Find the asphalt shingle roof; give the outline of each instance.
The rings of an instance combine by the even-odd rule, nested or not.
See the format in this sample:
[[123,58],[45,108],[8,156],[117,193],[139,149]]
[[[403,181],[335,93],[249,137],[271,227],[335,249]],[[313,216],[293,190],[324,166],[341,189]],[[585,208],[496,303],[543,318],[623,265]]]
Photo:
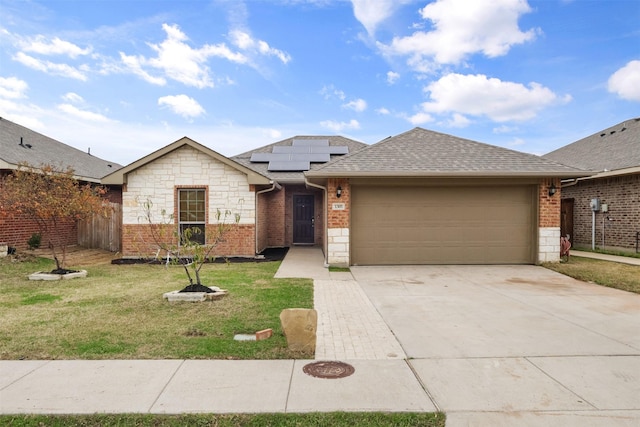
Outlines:
[[[267,145],[232,157],[231,159],[267,177],[280,183],[300,183],[304,182],[304,172],[280,172],[268,170],[268,163],[251,163],[250,158],[253,153],[271,153],[274,146],[291,146],[294,139],[298,140],[307,139],[323,139],[328,140],[330,146],[345,146],[349,147],[349,153],[353,153],[362,149],[368,145],[351,139],[340,136],[296,136]],[[311,163],[310,170],[314,170],[324,165],[319,163]],[[339,159],[343,155],[332,155],[330,160]]]
[[569,177],[590,175],[590,173],[530,154],[515,151],[436,132],[417,127],[394,137],[390,137],[355,153],[333,161],[308,172],[306,176],[313,177],[345,176],[417,176],[536,176],[548,176]]
[[611,171],[640,166],[640,118],[635,118],[626,121],[594,134],[551,152],[542,157],[579,168],[588,169],[600,172],[605,171]]
[[122,165],[104,160],[72,147],[15,123],[0,117],[0,168],[14,168],[19,164],[24,162],[37,167],[45,163],[64,168],[69,167],[73,168],[75,174],[79,179],[98,182],[104,176],[118,169]]

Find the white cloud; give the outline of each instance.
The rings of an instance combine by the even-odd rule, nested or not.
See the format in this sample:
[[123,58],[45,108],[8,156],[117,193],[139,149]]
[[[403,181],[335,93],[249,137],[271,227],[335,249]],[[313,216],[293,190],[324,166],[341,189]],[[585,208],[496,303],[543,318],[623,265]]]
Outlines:
[[161,26],[168,36],[161,44],[148,43],[149,47],[157,53],[157,57],[147,58],[140,56],[131,56],[121,52],[120,56],[125,66],[133,73],[141,77],[150,83],[160,85],[165,84],[164,78],[151,76],[143,67],[148,66],[162,71],[167,77],[186,85],[200,88],[213,87],[214,85],[207,62],[211,57],[219,57],[235,63],[243,64],[248,62],[248,58],[241,53],[234,52],[223,43],[212,45],[206,44],[199,48],[193,48],[186,43],[190,39],[180,29],[178,25],[171,25],[165,23]]
[[389,115],[390,113],[390,112],[387,108],[383,107],[376,109],[375,112],[381,115]]
[[267,137],[271,139],[277,139],[275,140],[282,138],[282,132],[276,129],[264,129],[262,133]]
[[454,113],[451,118],[447,123],[448,127],[461,128],[466,127],[472,122],[468,118],[463,115],[458,113]]
[[361,112],[365,111],[367,107],[367,103],[365,100],[361,99],[356,99],[342,105],[343,108],[353,110],[357,112]]
[[271,47],[266,41],[253,39],[249,33],[239,30],[234,30],[229,34],[233,44],[242,50],[258,52],[263,55],[277,57],[282,63],[287,64],[291,60],[291,56],[287,53],[278,49]]
[[17,99],[26,97],[25,93],[28,88],[28,84],[24,81],[15,77],[10,77],[6,78],[0,77],[0,97],[10,99]]
[[69,92],[62,96],[62,99],[68,102],[76,104],[80,104],[84,103],[84,99],[79,95],[75,93],[71,92]]
[[329,120],[320,122],[320,125],[333,131],[339,133],[345,130],[349,129],[353,129],[355,130],[360,128],[360,124],[357,120],[353,119],[348,122],[340,122]]
[[633,101],[640,101],[640,60],[634,60],[629,62],[623,67],[616,71],[608,80],[608,88],[609,92],[615,93],[621,98]]
[[485,116],[494,121],[501,122],[514,120],[518,121],[527,120],[535,117],[539,110],[555,103],[570,101],[571,97],[567,95],[561,98],[549,89],[537,83],[533,82],[526,86],[520,83],[506,82],[480,74],[476,75],[464,75],[451,73],[428,85],[425,89],[429,94],[430,101],[421,104],[425,113],[457,113],[478,116]]
[[434,117],[429,114],[424,112],[421,112],[417,113],[412,116],[407,117],[407,120],[411,123],[416,126],[426,123],[434,121]]
[[59,110],[63,112],[81,119],[93,122],[111,122],[111,120],[105,116],[101,114],[83,110],[81,110],[74,106],[70,104],[60,104],[56,106]]
[[524,145],[525,143],[525,141],[523,139],[519,138],[515,138],[510,142],[507,144],[510,146],[517,146]]
[[518,130],[518,127],[513,126],[501,125],[501,126],[493,128],[492,132],[496,134],[510,133]]
[[85,73],[79,69],[66,64],[56,63],[41,60],[25,54],[24,52],[19,52],[12,58],[15,60],[30,68],[47,73],[48,74],[61,76],[79,80],[86,81],[87,77]]
[[433,31],[417,31],[406,37],[395,37],[389,45],[378,43],[383,52],[389,55],[408,56],[408,64],[418,71],[429,72],[433,70],[434,64],[459,64],[470,54],[481,53],[490,58],[505,55],[513,45],[524,43],[533,39],[538,31],[533,29],[523,32],[518,28],[518,18],[531,10],[526,0],[438,0],[429,4],[420,10],[421,17],[432,22]]
[[342,101],[346,98],[344,91],[338,89],[332,84],[330,85],[326,85],[321,89],[319,93],[327,100],[331,99],[331,98],[335,97]]
[[43,55],[65,55],[74,58],[83,55],[87,55],[92,52],[91,46],[84,49],[70,42],[59,39],[61,38],[56,37],[49,41],[44,36],[40,35],[33,40],[24,40],[19,43],[23,51],[37,53]]
[[387,73],[387,83],[391,85],[395,84],[400,77],[400,74],[396,72],[390,71],[388,72]]
[[391,16],[396,9],[404,4],[408,3],[412,0],[351,0],[353,7],[355,17],[365,28],[370,35],[373,36],[378,25]]
[[170,108],[173,112],[182,116],[186,119],[197,117],[205,113],[204,108],[195,100],[187,95],[181,94],[182,95],[170,96],[165,96],[158,99],[158,105]]

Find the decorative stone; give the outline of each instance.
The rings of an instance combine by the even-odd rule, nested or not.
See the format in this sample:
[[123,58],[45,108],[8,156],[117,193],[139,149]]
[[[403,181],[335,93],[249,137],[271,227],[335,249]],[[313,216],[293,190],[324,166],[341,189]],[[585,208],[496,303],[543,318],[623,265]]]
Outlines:
[[77,278],[86,277],[88,272],[85,270],[80,270],[72,273],[62,274],[57,274],[42,272],[37,272],[32,274],[28,276],[30,280],[43,280],[47,281],[66,280]]
[[273,333],[272,329],[268,328],[270,329],[266,329],[256,332],[255,334],[255,338],[257,341],[264,340],[268,339],[269,338],[273,335]]
[[0,242],[0,258],[5,257],[8,255],[8,244],[4,242]]
[[317,311],[313,309],[292,308],[283,310],[280,315],[280,319],[283,330],[286,337],[289,349],[295,351],[299,351],[312,354],[315,352],[316,342],[317,320]]
[[210,287],[214,292],[210,293],[204,292],[181,292],[177,290],[173,291],[163,294],[163,298],[168,300],[170,302],[198,302],[218,300],[222,298],[227,295],[227,291],[221,289],[217,287]]

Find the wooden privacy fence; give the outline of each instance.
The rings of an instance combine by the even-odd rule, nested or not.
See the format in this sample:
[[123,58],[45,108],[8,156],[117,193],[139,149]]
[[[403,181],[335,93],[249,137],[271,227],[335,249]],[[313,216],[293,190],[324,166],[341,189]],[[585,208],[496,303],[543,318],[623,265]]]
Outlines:
[[109,203],[112,210],[110,217],[105,217],[98,215],[94,215],[91,219],[78,222],[78,245],[92,249],[101,249],[113,252],[117,252],[121,250],[122,214],[122,205],[118,203]]

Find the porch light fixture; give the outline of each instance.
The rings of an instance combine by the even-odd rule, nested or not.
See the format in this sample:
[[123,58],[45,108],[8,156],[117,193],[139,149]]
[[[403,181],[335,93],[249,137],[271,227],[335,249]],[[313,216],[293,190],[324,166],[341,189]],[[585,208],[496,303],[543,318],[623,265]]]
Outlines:
[[557,191],[556,185],[552,183],[549,188],[548,193],[549,197],[551,197],[555,195]]
[[338,186],[336,190],[336,197],[339,198],[340,198],[342,194],[342,190],[341,186]]

